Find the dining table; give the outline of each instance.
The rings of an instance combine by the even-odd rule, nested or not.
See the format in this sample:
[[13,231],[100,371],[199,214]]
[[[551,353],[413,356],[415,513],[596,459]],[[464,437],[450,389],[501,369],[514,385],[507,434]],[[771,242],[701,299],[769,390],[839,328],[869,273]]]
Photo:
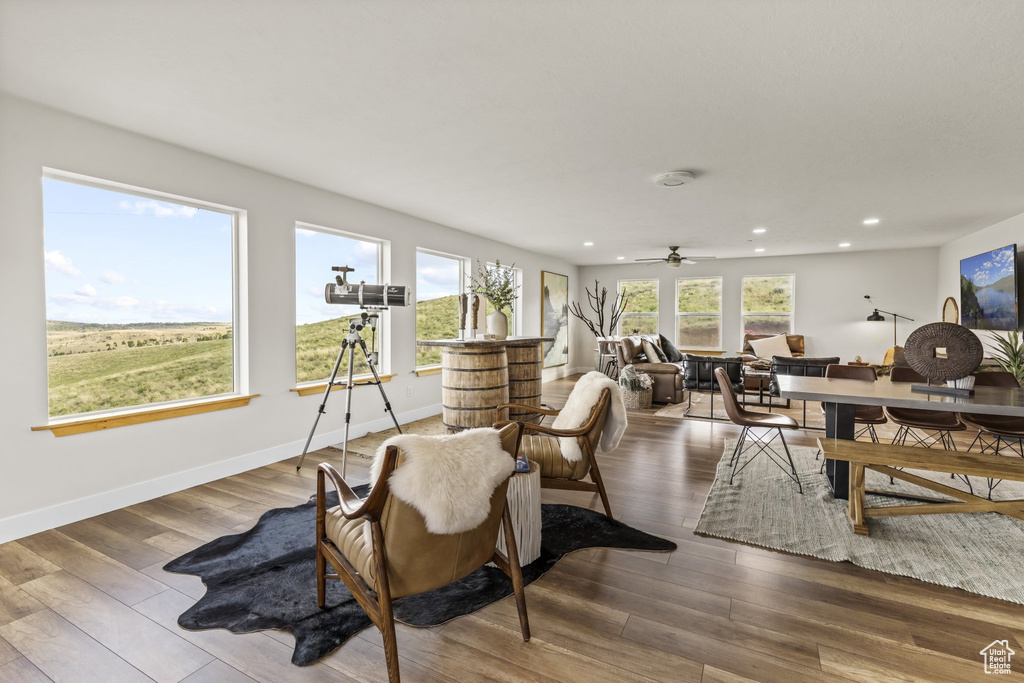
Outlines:
[[[855,433],[855,409],[858,405],[881,406],[994,415],[1024,417],[1024,389],[986,386],[976,386],[970,396],[915,390],[912,383],[892,382],[885,378],[874,381],[850,379],[780,375],[777,378],[781,398],[820,402],[824,404],[826,437],[853,440]],[[825,471],[833,496],[838,499],[848,500],[850,471],[849,462],[826,459]]]

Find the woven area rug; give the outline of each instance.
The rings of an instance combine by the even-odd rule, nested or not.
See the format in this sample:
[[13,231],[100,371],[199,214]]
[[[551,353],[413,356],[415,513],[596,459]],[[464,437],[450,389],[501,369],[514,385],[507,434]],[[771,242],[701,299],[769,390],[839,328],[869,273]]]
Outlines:
[[[199,576],[207,587],[207,593],[178,619],[179,626],[190,630],[224,628],[239,634],[267,629],[289,630],[296,636],[292,662],[298,665],[308,665],[327,655],[372,623],[340,580],[328,580],[327,607],[321,610],[316,604],[314,523],[316,506],[312,501],[295,507],[269,510],[249,532],[218,538],[166,564],[164,570]],[[677,547],[674,543],[638,530],[590,510],[571,505],[542,505],[542,538],[540,558],[523,568],[524,583],[531,583],[553,567],[565,555],[579,549],[597,547],[669,552]],[[413,626],[430,627],[473,612],[512,594],[511,580],[496,567],[485,566],[456,582],[434,591],[400,598],[394,602],[395,619]],[[354,489],[365,496],[366,485]]]
[[[671,404],[658,408],[654,414],[657,417],[667,417],[677,419],[709,419],[711,403],[710,393],[700,393],[694,392],[691,401],[690,414],[686,415],[687,403]],[[790,409],[785,407],[786,400],[775,398],[771,413],[791,416],[801,427],[804,423],[803,402],[798,400],[792,401]],[[818,402],[807,402],[806,424],[808,428],[824,429],[825,421]],[[720,420],[729,421],[721,395],[717,393],[714,398],[714,418]],[[747,398],[746,408],[751,411],[768,413],[767,396],[764,404],[757,404],[757,394],[749,394]]]
[[[792,480],[762,454],[735,478],[735,484],[729,485],[729,460],[735,440],[726,442],[725,450],[695,533],[833,561],[847,561],[865,568],[910,577],[1024,605],[1024,584],[1021,580],[1021,559],[1024,555],[1024,521],[993,513],[925,515],[869,519],[870,537],[853,535],[846,517],[846,502],[832,498],[824,475],[819,473],[821,460],[815,461],[815,447],[790,447],[805,492],[801,496]],[[935,493],[898,480],[891,485],[887,476],[867,471],[867,488],[938,497]],[[1024,483],[1004,481],[993,491],[993,499],[1024,498]],[[938,473],[914,471],[918,475],[966,490],[966,484]],[[906,504],[899,499],[868,495],[868,506]],[[984,478],[971,478],[976,494],[988,491]]]

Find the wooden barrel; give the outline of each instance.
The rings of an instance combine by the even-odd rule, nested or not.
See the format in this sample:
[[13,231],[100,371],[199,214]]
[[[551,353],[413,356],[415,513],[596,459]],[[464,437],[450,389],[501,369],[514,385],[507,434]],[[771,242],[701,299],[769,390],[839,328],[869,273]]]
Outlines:
[[507,410],[500,417],[496,414],[498,406],[509,401],[509,386],[506,350],[504,344],[491,344],[476,346],[445,346],[442,353],[442,421],[450,433],[470,428],[491,426],[497,419],[507,419]]
[[[539,408],[541,404],[542,378],[542,342],[517,343],[509,342],[507,346],[509,386],[509,402],[522,404]],[[535,413],[520,409],[510,409],[509,419],[515,421],[527,419]]]

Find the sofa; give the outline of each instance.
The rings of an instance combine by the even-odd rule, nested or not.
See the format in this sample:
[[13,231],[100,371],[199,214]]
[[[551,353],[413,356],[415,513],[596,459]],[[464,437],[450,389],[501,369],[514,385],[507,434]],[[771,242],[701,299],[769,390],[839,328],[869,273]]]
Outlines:
[[[686,397],[686,390],[697,391],[718,391],[714,383],[713,368],[725,367],[737,392],[742,394],[741,357],[707,356],[698,356],[691,354],[683,354],[663,335],[653,334],[626,337],[622,338],[616,347],[617,361],[620,369],[632,364],[636,371],[644,373],[651,377],[654,383],[652,401],[660,403],[681,403]],[[652,359],[645,351],[644,341],[653,353],[662,355]]]
[[[680,403],[684,400],[682,356],[670,342],[660,334],[623,337],[616,346],[616,357],[619,368],[624,368],[628,365],[633,365],[636,371],[644,373],[651,377],[654,383],[652,401],[659,403]],[[650,359],[644,351],[643,344],[644,340],[666,353],[666,358],[663,362],[659,357]],[[674,351],[671,357],[678,357],[677,361],[670,361],[668,351]]]
[[[776,336],[767,334],[752,334],[748,333],[743,336],[742,350],[740,354],[744,364],[749,365],[756,365],[761,366],[764,370],[768,368],[769,360],[770,356],[766,356],[757,354],[750,342]],[[803,335],[791,334],[793,335],[786,335],[786,340],[790,353],[791,357],[803,357],[805,354],[805,341]]]

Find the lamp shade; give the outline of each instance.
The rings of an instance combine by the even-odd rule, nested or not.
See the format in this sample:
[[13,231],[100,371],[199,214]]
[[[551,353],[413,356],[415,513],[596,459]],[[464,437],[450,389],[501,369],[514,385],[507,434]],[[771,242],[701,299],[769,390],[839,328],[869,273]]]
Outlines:
[[885,317],[881,315],[877,309],[875,309],[872,314],[865,319],[868,321],[876,322],[881,321],[885,321]]

